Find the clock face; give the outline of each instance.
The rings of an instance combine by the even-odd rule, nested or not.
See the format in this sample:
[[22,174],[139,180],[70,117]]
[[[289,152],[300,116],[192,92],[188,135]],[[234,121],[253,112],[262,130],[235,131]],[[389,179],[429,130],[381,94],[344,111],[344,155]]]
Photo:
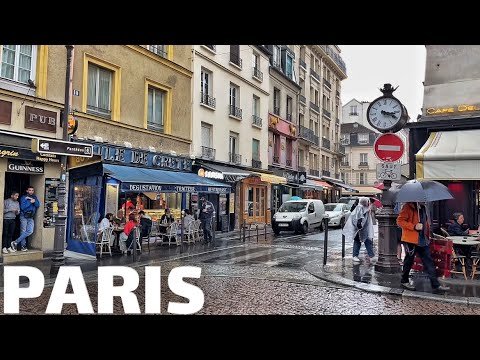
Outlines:
[[402,118],[403,112],[402,104],[395,98],[387,97],[382,97],[377,99],[371,103],[368,109],[367,116],[368,120],[373,127],[380,130],[389,130],[396,126]]

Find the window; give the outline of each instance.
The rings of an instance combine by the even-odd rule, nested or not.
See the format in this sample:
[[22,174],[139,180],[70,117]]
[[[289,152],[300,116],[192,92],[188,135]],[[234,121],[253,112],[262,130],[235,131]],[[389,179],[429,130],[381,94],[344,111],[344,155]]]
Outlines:
[[208,124],[202,122],[201,125],[201,140],[202,146],[207,148],[211,148],[211,130],[212,126]]
[[230,45],[230,62],[235,64],[241,67],[240,50],[240,46],[238,45]]
[[293,79],[293,60],[291,56],[287,53],[286,58],[286,60],[285,73],[288,78]]
[[253,53],[252,58],[252,67],[255,69],[259,69],[260,67],[260,62],[259,55],[255,53]]
[[203,68],[201,70],[201,90],[202,96],[211,95],[210,91],[211,87],[211,85],[212,73],[209,71]]
[[299,166],[304,167],[304,151],[300,149],[298,151],[298,160]]
[[366,184],[367,178],[366,173],[359,173],[359,178],[358,176],[359,182],[359,184],[362,185]]
[[314,104],[318,106],[319,104],[319,91],[315,89],[314,92]]
[[358,116],[356,115],[358,115],[357,110],[357,105],[354,105],[350,106],[350,115]]
[[252,139],[252,159],[258,161],[260,160],[260,141],[256,139]]
[[35,80],[36,58],[36,45],[2,45],[2,52],[0,77],[18,82],[27,84],[29,79]]
[[291,144],[293,144],[291,139],[286,139],[286,165],[290,167],[292,166],[293,145]]
[[368,157],[367,159],[368,154],[366,153],[361,153],[360,156],[360,163],[366,163],[364,164],[368,163]]
[[240,158],[238,153],[238,149],[239,143],[238,134],[233,132],[230,132],[229,143],[229,161],[233,163],[240,163]]
[[167,45],[149,45],[149,50],[154,53],[164,58],[167,58],[168,54],[167,47]]
[[111,103],[112,81],[112,71],[98,66],[89,62],[88,67],[88,82],[87,105],[87,112],[110,118],[111,116]]
[[253,101],[252,105],[253,105],[252,113],[253,115],[258,117],[260,113],[260,98],[254,95],[253,96]]
[[239,101],[239,90],[240,90],[238,86],[232,83],[230,85],[230,106],[237,107],[238,107]]
[[281,68],[281,53],[280,48],[278,45],[274,45],[273,48],[273,64],[272,64],[274,67]]
[[341,138],[340,141],[342,145],[349,145],[350,143],[350,134],[341,134]]
[[280,151],[280,136],[277,134],[273,134],[273,162],[275,163],[279,163]]
[[287,120],[292,121],[292,110],[293,112],[292,105],[292,98],[289,96],[287,96],[286,105],[286,116]]
[[304,121],[304,116],[303,114],[299,114],[299,125],[301,126],[305,126]]
[[279,89],[275,88],[274,89],[274,95],[273,99],[274,103],[274,114],[279,115],[280,113],[280,97],[281,93]]
[[368,144],[369,142],[369,135],[364,133],[359,133],[358,136],[358,143],[361,144]]
[[165,92],[161,90],[151,87],[149,87],[148,92],[148,104],[147,125],[147,129],[151,130],[163,132],[164,130],[164,119],[165,97]]

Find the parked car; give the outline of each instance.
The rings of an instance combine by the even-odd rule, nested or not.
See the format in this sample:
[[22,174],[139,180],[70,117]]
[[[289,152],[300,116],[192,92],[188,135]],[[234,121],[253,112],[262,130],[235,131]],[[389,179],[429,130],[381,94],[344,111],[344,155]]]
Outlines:
[[323,231],[323,223],[322,221],[325,215],[324,203],[320,200],[312,199],[307,199],[305,200],[293,200],[287,201],[281,205],[277,212],[274,214],[272,222],[272,229],[277,236],[281,231],[292,230],[296,233],[302,232],[306,234],[309,228],[319,227]]
[[343,196],[345,197],[341,197],[338,201],[338,203],[344,203],[349,205],[350,206],[349,210],[352,211],[353,211],[358,204],[359,202],[359,197],[357,196]]
[[329,203],[324,205],[325,207],[325,214],[329,216],[329,221],[328,226],[338,226],[342,229],[351,213],[349,205],[344,203]]

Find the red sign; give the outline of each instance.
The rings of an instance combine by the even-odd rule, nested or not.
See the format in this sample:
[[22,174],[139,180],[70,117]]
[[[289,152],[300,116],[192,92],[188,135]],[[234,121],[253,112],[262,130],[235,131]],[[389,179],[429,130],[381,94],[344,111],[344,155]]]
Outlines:
[[377,138],[374,144],[374,148],[375,154],[380,160],[388,162],[394,162],[400,159],[404,153],[405,147],[403,142],[401,138],[393,133],[387,133],[383,134]]

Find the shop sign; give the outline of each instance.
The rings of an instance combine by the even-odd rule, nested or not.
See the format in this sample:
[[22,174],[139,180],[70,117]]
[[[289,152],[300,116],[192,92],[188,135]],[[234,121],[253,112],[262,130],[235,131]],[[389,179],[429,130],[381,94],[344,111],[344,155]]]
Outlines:
[[150,152],[137,149],[124,148],[112,146],[93,145],[93,154],[101,156],[103,162],[114,163],[126,165],[132,165],[153,168],[159,168],[180,171],[191,171],[192,167],[192,160],[186,158]]
[[55,155],[42,153],[38,154],[34,153],[27,149],[11,147],[7,146],[0,146],[0,158],[13,158],[27,160],[39,161],[44,162],[59,163],[59,158]]
[[44,110],[42,109],[25,106],[25,128],[32,129],[40,130],[55,133],[57,126],[57,113],[55,112]]
[[11,123],[12,103],[7,101],[0,100],[0,124],[3,124],[10,125]]
[[170,185],[143,184],[122,183],[121,186],[121,190],[131,192],[145,192],[168,193],[190,193],[199,192],[208,193],[225,194],[230,193],[230,187],[213,187],[196,185],[192,186]]
[[24,160],[8,159],[7,168],[8,171],[13,172],[31,174],[44,174],[44,167],[43,163],[28,160]]
[[42,152],[50,154],[71,156],[92,157],[93,155],[93,146],[90,144],[56,140],[52,139],[48,139],[34,138],[32,141],[32,151],[36,153],[37,152]]
[[282,177],[286,178],[288,183],[299,184],[304,184],[306,181],[306,172],[301,172],[291,171],[284,169],[280,169],[271,167],[270,170],[274,172],[274,174]]
[[208,178],[223,180],[224,178],[224,174],[220,172],[206,170],[202,168],[201,167],[198,171],[198,176]]
[[460,113],[471,112],[480,111],[480,104],[472,105],[466,104],[463,104],[459,105],[443,107],[431,107],[426,109],[426,114],[427,116],[436,115],[447,115],[455,113]]

